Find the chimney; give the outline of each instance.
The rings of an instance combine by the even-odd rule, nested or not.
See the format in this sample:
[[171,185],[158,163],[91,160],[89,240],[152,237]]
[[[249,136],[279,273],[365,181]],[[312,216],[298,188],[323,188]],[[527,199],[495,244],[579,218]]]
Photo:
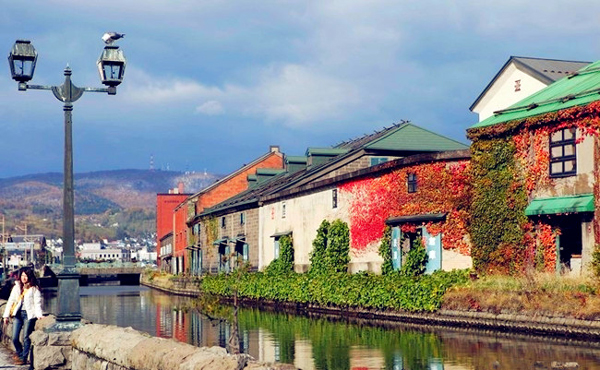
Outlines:
[[278,153],[280,152],[280,147],[277,145],[270,145],[269,148],[269,152]]
[[183,182],[179,182],[178,185],[177,189],[179,194],[183,194],[184,192],[184,184]]

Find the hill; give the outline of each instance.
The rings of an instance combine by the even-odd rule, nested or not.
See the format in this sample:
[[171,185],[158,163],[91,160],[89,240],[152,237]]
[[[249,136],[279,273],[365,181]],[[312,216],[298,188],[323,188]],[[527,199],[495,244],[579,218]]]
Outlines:
[[[217,180],[218,176],[209,173],[139,170],[115,170],[75,174],[75,206],[77,239],[85,239],[112,238],[125,236],[140,237],[155,231],[155,210],[157,193],[165,193],[182,182],[186,193],[194,193]],[[42,233],[50,237],[62,235],[62,173],[45,173],[0,179],[0,213],[6,216],[6,232],[15,234],[22,233],[14,230],[15,226],[27,223],[29,234]]]

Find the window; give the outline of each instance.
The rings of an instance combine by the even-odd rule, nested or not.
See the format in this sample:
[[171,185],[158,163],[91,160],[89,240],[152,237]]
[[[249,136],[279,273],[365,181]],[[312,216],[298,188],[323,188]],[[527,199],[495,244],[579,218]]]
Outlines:
[[240,225],[244,225],[245,223],[245,214],[246,213],[242,212],[240,214]]
[[286,218],[286,203],[284,202],[282,202],[282,209],[281,207],[282,213],[282,218]]
[[332,192],[332,208],[337,208],[338,201],[337,196],[338,196],[337,189],[333,189]]
[[388,158],[386,157],[371,157],[370,160],[370,165],[373,166],[377,165],[381,163],[384,163],[388,161]]
[[415,193],[417,190],[417,175],[414,173],[409,173],[407,177],[407,185],[408,193]]
[[515,80],[515,89],[514,91],[516,92],[521,91],[521,80],[519,79],[520,80]]
[[223,217],[221,219],[221,228],[225,228],[226,226],[226,219],[227,218]]
[[559,130],[550,134],[550,177],[564,177],[576,175],[576,128],[564,128],[566,129]]

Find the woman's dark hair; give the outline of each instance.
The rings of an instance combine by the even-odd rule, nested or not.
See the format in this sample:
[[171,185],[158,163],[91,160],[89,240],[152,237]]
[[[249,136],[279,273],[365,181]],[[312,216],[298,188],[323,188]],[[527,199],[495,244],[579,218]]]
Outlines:
[[35,287],[39,288],[39,284],[34,272],[32,268],[24,267],[19,270],[17,281],[21,288],[23,288],[23,285],[21,281],[21,277],[24,272],[28,278],[28,280],[30,287]]

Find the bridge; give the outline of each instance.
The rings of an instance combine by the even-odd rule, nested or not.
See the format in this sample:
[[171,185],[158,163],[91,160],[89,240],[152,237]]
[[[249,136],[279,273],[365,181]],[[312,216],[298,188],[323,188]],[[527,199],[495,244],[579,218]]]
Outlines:
[[[106,263],[78,263],[74,266],[78,271],[80,275],[80,286],[86,286],[95,283],[99,283],[109,281],[119,281],[120,285],[139,285],[141,273],[146,269],[141,264],[129,262],[116,262]],[[56,286],[55,278],[42,277],[40,280],[43,286]],[[52,271],[57,274],[64,268],[59,264],[48,265]]]

